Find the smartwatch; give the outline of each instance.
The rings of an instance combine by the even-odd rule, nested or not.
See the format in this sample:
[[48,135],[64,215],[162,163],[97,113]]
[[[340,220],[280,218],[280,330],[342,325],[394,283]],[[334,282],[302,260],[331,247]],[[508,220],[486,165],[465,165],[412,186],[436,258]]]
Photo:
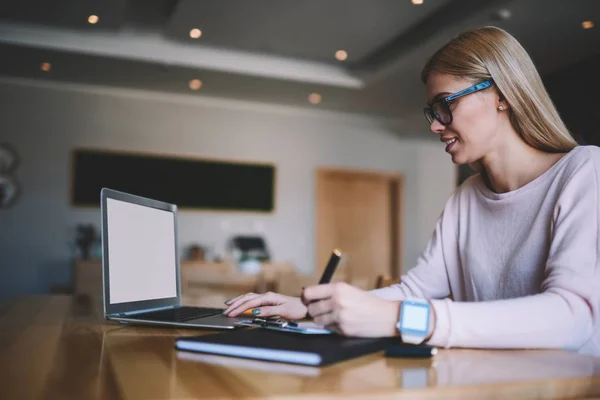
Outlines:
[[431,307],[428,301],[422,299],[412,298],[407,298],[401,302],[401,304],[398,321],[396,325],[401,337],[402,341],[406,343],[417,344],[423,343],[429,332],[429,324],[431,309]]

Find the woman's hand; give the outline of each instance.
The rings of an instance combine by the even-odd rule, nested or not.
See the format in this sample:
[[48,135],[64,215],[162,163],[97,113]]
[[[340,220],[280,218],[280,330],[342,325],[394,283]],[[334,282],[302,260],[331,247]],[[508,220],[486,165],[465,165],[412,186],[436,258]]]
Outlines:
[[370,293],[341,282],[339,283],[312,286],[304,288],[301,301],[308,305],[308,311],[316,324],[323,325],[328,329],[347,336],[376,337],[397,336],[396,324],[399,315],[400,301],[393,302],[381,299]]
[[304,319],[306,316],[307,308],[298,297],[293,297],[270,292],[262,294],[248,293],[229,300],[225,303],[228,307],[223,313],[228,316],[234,317],[247,310],[252,309],[255,316],[273,316],[277,315],[291,320]]

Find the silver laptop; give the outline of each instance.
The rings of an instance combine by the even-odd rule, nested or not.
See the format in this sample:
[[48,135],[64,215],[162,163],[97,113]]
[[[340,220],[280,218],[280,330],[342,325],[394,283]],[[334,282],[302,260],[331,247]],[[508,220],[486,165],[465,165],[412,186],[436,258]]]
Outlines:
[[178,327],[200,327],[218,329],[233,329],[237,327],[235,323],[244,318],[232,318],[222,315],[224,309],[181,306],[180,268],[178,253],[177,228],[177,205],[167,203],[109,189],[103,187],[101,194],[103,284],[105,319],[123,322]]

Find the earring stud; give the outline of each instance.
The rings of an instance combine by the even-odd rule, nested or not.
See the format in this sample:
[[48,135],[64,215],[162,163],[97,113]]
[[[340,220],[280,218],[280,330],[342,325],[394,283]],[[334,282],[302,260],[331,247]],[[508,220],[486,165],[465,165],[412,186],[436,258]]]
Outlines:
[[498,108],[498,110],[503,111],[505,109],[504,106],[500,105]]

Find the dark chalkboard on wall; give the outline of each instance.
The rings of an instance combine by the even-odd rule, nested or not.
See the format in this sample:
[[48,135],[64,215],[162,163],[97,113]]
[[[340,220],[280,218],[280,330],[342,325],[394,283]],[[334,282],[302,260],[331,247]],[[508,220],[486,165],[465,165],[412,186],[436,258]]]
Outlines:
[[181,209],[265,212],[274,211],[275,173],[275,166],[270,164],[231,162],[141,153],[137,153],[92,149],[74,149],[72,156],[71,205],[78,207],[100,207],[100,190],[105,187],[175,204]]

